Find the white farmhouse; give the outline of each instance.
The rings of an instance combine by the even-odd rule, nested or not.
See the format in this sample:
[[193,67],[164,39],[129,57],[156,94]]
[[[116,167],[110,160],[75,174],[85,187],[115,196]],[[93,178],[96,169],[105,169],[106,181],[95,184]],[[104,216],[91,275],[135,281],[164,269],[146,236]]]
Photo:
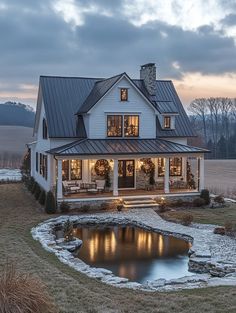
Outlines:
[[140,79],[132,79],[125,73],[120,74],[106,79],[77,77],[62,77],[44,76],[40,77],[34,132],[36,136],[36,141],[29,145],[31,152],[31,174],[45,191],[53,190],[58,201],[82,202],[90,200],[123,199],[133,198],[138,199],[152,198],[160,194],[177,195],[196,194],[204,188],[204,156],[205,150],[187,145],[187,138],[195,136],[190,122],[173,85],[170,80],[156,80],[156,67],[153,62],[140,67]]

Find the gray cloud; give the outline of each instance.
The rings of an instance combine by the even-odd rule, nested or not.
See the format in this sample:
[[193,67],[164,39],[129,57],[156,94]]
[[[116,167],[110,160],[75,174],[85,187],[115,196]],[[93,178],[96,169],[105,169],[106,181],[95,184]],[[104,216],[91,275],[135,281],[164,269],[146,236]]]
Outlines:
[[235,26],[236,24],[236,14],[230,14],[228,15],[223,19],[221,21],[222,24],[228,26]]
[[[19,91],[19,84],[37,84],[39,74],[90,76],[104,77],[125,71],[133,77],[138,77],[139,65],[152,61],[157,63],[160,78],[180,78],[187,72],[200,72],[204,74],[222,74],[228,72],[236,72],[236,49],[233,38],[224,37],[222,31],[217,31],[211,26],[202,26],[196,31],[187,31],[177,26],[172,26],[158,21],[148,23],[139,28],[131,24],[121,13],[121,1],[115,1],[105,0],[76,1],[81,5],[88,5],[93,4],[116,13],[113,17],[90,14],[86,13],[84,25],[79,26],[74,29],[59,16],[52,8],[53,1],[45,0],[38,1],[26,0],[12,0],[6,2],[7,9],[0,11],[0,37],[2,41],[0,59],[0,83],[12,84],[12,91]],[[180,68],[173,67],[173,62],[178,62]],[[231,5],[229,0],[226,5]],[[0,91],[5,91],[3,86]]]

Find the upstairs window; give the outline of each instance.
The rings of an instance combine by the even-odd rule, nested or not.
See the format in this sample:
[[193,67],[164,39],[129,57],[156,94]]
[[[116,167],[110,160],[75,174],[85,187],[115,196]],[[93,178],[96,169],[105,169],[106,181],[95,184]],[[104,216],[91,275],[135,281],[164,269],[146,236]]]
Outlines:
[[139,135],[139,116],[137,115],[125,115],[124,118],[124,136],[127,137],[138,137]]
[[169,116],[164,116],[164,128],[167,129],[171,129],[171,117]]
[[122,115],[108,115],[107,118],[107,137],[122,137],[122,126],[123,120]]
[[120,91],[120,101],[128,101],[128,89],[126,88],[121,88]]
[[47,179],[48,170],[47,163],[47,155],[41,154],[40,152],[40,173],[45,179],[46,181]]
[[43,139],[48,139],[48,133],[46,120],[44,117],[42,125]]

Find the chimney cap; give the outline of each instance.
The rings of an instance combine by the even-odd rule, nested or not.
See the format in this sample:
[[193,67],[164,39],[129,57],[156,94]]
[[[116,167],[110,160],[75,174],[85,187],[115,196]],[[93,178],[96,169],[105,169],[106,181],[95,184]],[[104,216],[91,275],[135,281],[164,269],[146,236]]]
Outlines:
[[154,67],[155,65],[155,63],[148,63],[140,66],[142,67],[140,68],[150,67]]

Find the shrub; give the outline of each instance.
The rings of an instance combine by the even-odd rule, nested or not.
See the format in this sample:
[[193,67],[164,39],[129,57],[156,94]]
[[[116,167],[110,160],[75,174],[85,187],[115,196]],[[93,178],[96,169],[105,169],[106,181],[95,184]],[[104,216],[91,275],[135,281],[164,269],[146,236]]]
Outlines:
[[204,199],[200,197],[198,197],[194,199],[193,202],[192,201],[194,207],[200,207],[205,205],[206,203]]
[[41,193],[41,189],[38,183],[37,183],[34,194],[36,200],[38,200]]
[[193,221],[193,216],[190,214],[187,213],[185,214],[181,217],[182,224],[185,226],[189,226]]
[[214,202],[220,204],[224,204],[225,203],[225,199],[224,199],[223,195],[219,195],[214,198]]
[[0,272],[0,312],[15,313],[56,313],[57,311],[51,299],[46,290],[46,286],[38,279],[30,275],[17,272],[13,266],[7,265],[1,274]]
[[89,211],[90,207],[91,206],[84,204],[86,205],[81,206],[81,208],[80,208],[82,212],[86,213],[87,212]]
[[180,198],[175,201],[174,202],[174,206],[178,207],[182,207],[184,203],[184,201]]
[[118,204],[117,207],[117,209],[119,212],[122,211],[123,207],[123,204]]
[[35,180],[31,189],[31,193],[34,194],[38,184]]
[[41,205],[45,205],[46,195],[46,194],[45,190],[41,189],[40,195],[38,200]]
[[226,222],[224,226],[225,226],[225,231],[226,235],[232,236],[236,236],[236,223],[230,222]]
[[35,181],[33,177],[31,176],[28,182],[28,190],[31,191]]
[[201,191],[200,198],[204,199],[206,205],[209,205],[210,203],[210,194],[208,189],[204,189]]
[[50,191],[48,192],[47,192],[45,204],[45,209],[46,213],[51,214],[55,214],[56,212],[57,206],[56,208],[56,203],[55,198],[52,192]]
[[110,203],[106,202],[103,202],[103,204],[102,202],[100,206],[101,210],[109,210],[111,206],[110,207]]
[[226,231],[224,227],[216,227],[214,230],[214,234],[225,235],[226,233]]
[[60,207],[60,211],[63,213],[68,213],[70,209],[70,205],[66,202],[64,200],[62,203],[61,201]]

